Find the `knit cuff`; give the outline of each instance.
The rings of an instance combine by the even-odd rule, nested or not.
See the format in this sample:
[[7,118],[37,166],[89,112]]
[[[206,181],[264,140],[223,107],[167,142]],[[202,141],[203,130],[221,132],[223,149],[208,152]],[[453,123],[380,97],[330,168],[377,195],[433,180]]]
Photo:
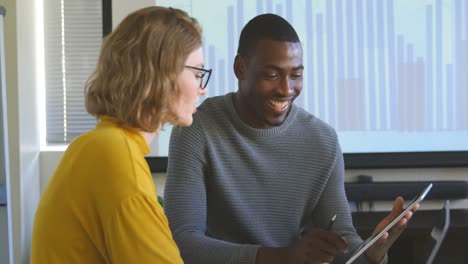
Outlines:
[[240,250],[239,259],[238,263],[241,264],[255,264],[257,252],[260,247],[259,245],[243,245]]

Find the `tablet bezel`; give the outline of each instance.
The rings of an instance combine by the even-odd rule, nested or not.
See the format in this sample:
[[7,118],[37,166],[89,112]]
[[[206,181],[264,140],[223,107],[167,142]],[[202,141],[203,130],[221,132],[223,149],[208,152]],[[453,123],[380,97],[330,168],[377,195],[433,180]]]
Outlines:
[[432,182],[425,187],[421,193],[412,200],[403,212],[390,223],[383,229],[378,233],[373,235],[364,242],[352,255],[345,264],[350,264],[356,259],[371,246],[391,228],[396,225],[399,221],[421,201],[424,199],[432,187]]

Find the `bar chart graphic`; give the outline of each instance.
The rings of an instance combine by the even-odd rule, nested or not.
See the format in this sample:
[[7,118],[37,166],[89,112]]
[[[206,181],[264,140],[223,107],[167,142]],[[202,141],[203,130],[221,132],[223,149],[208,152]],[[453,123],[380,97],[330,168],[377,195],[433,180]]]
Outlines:
[[260,0],[220,0],[207,2],[194,0],[162,1],[157,0],[158,4],[183,8],[200,21],[204,30],[205,65],[214,71],[207,89],[209,97],[237,90],[237,83],[232,68],[241,29],[255,15],[263,13],[274,13],[280,15],[290,22],[298,32],[303,48],[305,69],[303,90],[296,103],[332,126],[340,133],[363,131],[421,133],[468,131],[468,0],[462,0]]

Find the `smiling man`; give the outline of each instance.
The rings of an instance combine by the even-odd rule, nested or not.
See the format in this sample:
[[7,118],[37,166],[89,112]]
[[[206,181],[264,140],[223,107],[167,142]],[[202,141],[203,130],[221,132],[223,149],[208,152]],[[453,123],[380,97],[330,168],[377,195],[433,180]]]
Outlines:
[[[344,189],[344,162],[335,131],[329,126],[294,103],[303,88],[303,51],[298,35],[289,23],[278,15],[267,14],[254,17],[241,32],[238,51],[234,64],[234,71],[238,81],[238,92],[206,99],[195,114],[192,126],[186,128],[175,127],[171,135],[167,181],[165,191],[165,210],[176,242],[186,263],[214,264],[241,263],[344,263],[351,252],[363,242],[354,229]],[[409,215],[396,228],[358,259],[356,263],[377,263],[386,261],[386,251],[401,231]],[[379,230],[401,210],[402,200],[398,199],[391,214],[380,223]],[[336,218],[331,231],[327,226],[334,214]]]

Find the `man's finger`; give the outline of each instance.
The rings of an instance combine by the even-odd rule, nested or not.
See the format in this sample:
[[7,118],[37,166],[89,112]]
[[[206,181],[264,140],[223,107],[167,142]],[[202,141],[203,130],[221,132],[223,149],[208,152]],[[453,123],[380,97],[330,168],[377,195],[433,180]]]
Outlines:
[[398,216],[401,212],[403,209],[404,199],[400,196],[398,196],[395,200],[392,208],[391,215],[394,215],[394,217]]

